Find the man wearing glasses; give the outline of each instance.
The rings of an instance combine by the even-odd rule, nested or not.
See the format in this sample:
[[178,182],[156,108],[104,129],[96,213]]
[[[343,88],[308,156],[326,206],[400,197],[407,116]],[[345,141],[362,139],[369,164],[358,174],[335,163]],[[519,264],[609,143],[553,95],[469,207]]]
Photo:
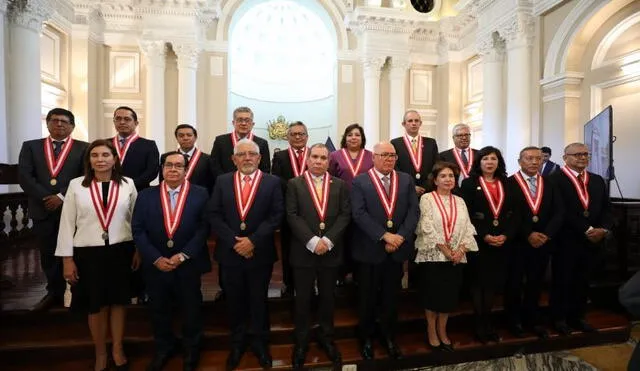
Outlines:
[[[288,130],[287,135],[289,146],[287,150],[274,153],[271,171],[272,174],[281,178],[282,182],[283,195],[286,194],[287,184],[288,180],[301,175],[306,169],[306,161],[308,150],[307,146],[308,134],[306,125],[299,120],[290,124]],[[288,223],[283,223],[280,233],[281,237],[281,241],[283,280],[285,287],[283,291],[283,296],[292,296],[294,287],[293,274],[289,260],[290,254],[291,231],[289,227]]]
[[553,279],[551,297],[551,307],[555,329],[562,335],[569,335],[572,329],[584,332],[597,331],[585,321],[585,316],[589,290],[589,281],[596,256],[613,223],[608,192],[603,178],[586,170],[590,160],[589,148],[584,143],[571,143],[564,150],[565,166],[551,175],[550,179],[556,186],[563,204],[564,214],[564,223],[557,237],[557,247],[552,260]]
[[[352,216],[355,227],[352,234],[352,256],[359,265],[359,306],[358,310],[359,320],[358,328],[361,354],[366,361],[374,358],[372,339],[374,333],[376,317],[380,318],[380,343],[392,359],[402,359],[402,354],[395,340],[395,329],[397,321],[397,302],[403,274],[403,263],[414,256],[414,233],[419,217],[418,199],[413,178],[408,174],[395,170],[397,156],[394,146],[388,142],[382,142],[374,145],[373,168],[354,179],[351,192]],[[377,303],[380,303],[381,314],[376,315]]]
[[439,156],[440,160],[457,164],[460,169],[460,173],[456,181],[456,186],[454,190],[454,193],[458,194],[462,181],[468,177],[475,157],[476,157],[478,151],[470,147],[471,133],[470,128],[467,124],[459,123],[454,126],[452,130],[452,136],[454,144],[454,147],[448,150],[441,152]]
[[122,168],[123,175],[132,178],[138,192],[148,187],[153,180],[158,176],[159,166],[159,151],[155,141],[140,137],[137,132],[138,122],[137,114],[132,108],[125,106],[120,106],[114,111],[113,122],[117,135],[110,139],[118,152],[119,157]]
[[62,305],[66,286],[63,276],[61,259],[54,256],[63,200],[70,180],[83,174],[83,157],[89,143],[71,138],[71,134],[75,127],[74,115],[70,111],[60,108],[54,108],[46,115],[46,120],[49,137],[27,141],[23,143],[19,156],[18,167],[19,183],[28,197],[29,216],[33,219],[34,224],[33,229],[39,241],[41,266],[46,275],[47,281],[47,293],[35,307],[33,311],[44,311],[55,305]]

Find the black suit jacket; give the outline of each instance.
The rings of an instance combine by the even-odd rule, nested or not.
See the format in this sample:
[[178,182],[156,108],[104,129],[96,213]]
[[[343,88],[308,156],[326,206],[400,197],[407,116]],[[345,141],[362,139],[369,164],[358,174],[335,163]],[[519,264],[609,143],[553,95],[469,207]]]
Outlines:
[[403,137],[399,137],[391,140],[391,143],[394,147],[398,155],[398,159],[396,163],[396,170],[406,173],[413,177],[416,185],[425,188],[428,192],[432,188],[427,179],[432,169],[438,158],[438,149],[436,141],[432,138],[422,136],[422,166],[420,172],[420,179],[415,179],[416,172],[408,150],[404,142]]
[[84,156],[89,144],[83,141],[74,140],[72,147],[65,162],[56,178],[57,182],[55,186],[50,185],[51,176],[46,161],[44,149],[45,138],[24,142],[19,155],[18,168],[19,183],[22,188],[28,197],[29,217],[35,220],[41,220],[46,219],[49,215],[61,213],[61,208],[52,212],[46,210],[44,206],[43,198],[50,195],[60,194],[65,195],[69,183],[71,179],[82,176],[84,172],[83,165]]
[[420,213],[418,200],[413,179],[408,173],[396,172],[398,176],[398,197],[393,219],[394,226],[390,231],[386,228],[387,216],[382,203],[379,198],[375,187],[368,173],[364,173],[357,176],[352,183],[351,200],[353,224],[352,236],[352,253],[354,260],[369,264],[377,264],[383,262],[388,254],[385,250],[385,243],[381,239],[385,232],[397,233],[403,236],[405,240],[398,250],[391,254],[394,261],[401,262],[414,257],[414,234]]
[[132,178],[138,192],[148,187],[153,180],[158,176],[159,168],[159,152],[155,141],[140,137],[132,142],[126,154],[122,167],[123,175]]
[[[190,163],[189,166],[196,166],[189,180],[193,184],[198,185],[207,189],[208,193],[211,194],[215,180],[213,173],[212,165],[210,156],[202,151],[201,155],[197,163],[195,164]],[[162,171],[160,171],[159,176],[159,180],[162,181],[163,180]],[[167,154],[163,154],[161,157],[161,163],[162,163]]]
[[608,192],[603,178],[598,175],[589,172],[588,192],[590,197],[590,201],[588,209],[589,213],[588,217],[584,217],[584,208],[580,200],[577,192],[572,182],[562,170],[558,170],[552,174],[549,178],[556,185],[562,200],[565,217],[561,233],[558,234],[563,240],[563,242],[572,244],[579,243],[590,243],[586,238],[585,233],[589,227],[611,229],[613,225],[613,220]]
[[[284,214],[284,205],[280,181],[277,177],[265,173],[257,190],[254,202],[247,216],[245,232],[240,230],[241,221],[236,205],[234,185],[233,178],[236,172],[232,172],[218,176],[208,207],[208,215],[211,228],[217,237],[217,241],[214,258],[221,264],[225,266],[244,266],[253,267],[272,263],[276,261],[277,255],[274,240],[274,232],[281,224]],[[236,243],[235,236],[248,236],[254,246],[254,257],[246,259],[237,253],[233,248]]]
[[[457,164],[454,153],[453,154],[454,149],[452,148],[447,150],[440,153],[439,156],[439,161],[444,161],[452,163],[457,165]],[[459,174],[456,178],[455,189],[454,187],[453,193],[457,195],[462,196],[460,190],[459,183],[459,179],[460,175]],[[478,155],[478,150],[471,148],[470,148],[472,152],[474,158]]]
[[[229,173],[237,170],[231,158],[233,154],[233,143],[231,137],[231,133],[220,135],[215,138],[211,152],[211,159],[213,167],[214,175],[216,178],[223,174]],[[267,141],[259,137],[254,135],[253,140],[259,147],[261,156],[261,160],[259,165],[259,169],[268,174],[270,170],[270,153]]]
[[[289,180],[286,195],[286,204],[287,220],[292,232],[290,247],[290,264],[295,267],[336,267],[341,264],[343,251],[343,236],[351,218],[351,212],[349,196],[345,183],[337,177],[331,177],[326,217],[324,222],[326,226],[324,234],[319,228],[320,220],[318,216],[310,193],[303,175]],[[316,255],[307,249],[306,245],[314,236],[327,237],[334,245],[333,249],[323,255]]]
[[[507,182],[509,189],[508,193],[511,197],[513,207],[521,219],[517,229],[516,241],[518,246],[530,246],[527,240],[528,236],[533,232],[539,232],[544,234],[553,240],[562,226],[563,218],[563,205],[559,193],[552,182],[546,177],[541,178],[543,185],[543,195],[538,215],[538,221],[533,223],[533,214],[525,196],[514,175],[508,178]],[[540,184],[538,184],[536,189],[540,190]]]
[[550,160],[544,165],[544,166],[542,170],[541,175],[550,175],[560,169],[559,165],[556,163]]
[[514,208],[513,197],[508,186],[506,181],[502,183],[505,194],[505,200],[498,219],[499,225],[494,227],[493,223],[494,217],[489,204],[479,183],[478,177],[472,176],[462,181],[461,191],[469,213],[469,215],[477,233],[476,238],[480,246],[487,246],[483,239],[487,234],[496,236],[503,235],[507,237],[505,244],[510,244],[516,236],[518,226],[520,222],[520,217]]

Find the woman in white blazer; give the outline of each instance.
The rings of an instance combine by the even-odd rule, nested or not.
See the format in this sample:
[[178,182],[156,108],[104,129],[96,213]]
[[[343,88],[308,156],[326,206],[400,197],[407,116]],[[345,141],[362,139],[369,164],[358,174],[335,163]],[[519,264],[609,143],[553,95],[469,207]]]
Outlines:
[[133,180],[122,175],[118,151],[109,140],[96,140],[90,144],[84,158],[85,176],[71,180],[63,204],[57,244],[56,255],[63,257],[64,277],[72,286],[71,309],[88,313],[88,322],[95,348],[95,370],[107,370],[106,332],[110,322],[113,358],[117,370],[128,370],[128,362],[122,346],[125,318],[125,306],[131,302],[131,272],[139,266],[139,258],[135,252],[131,228],[131,218],[137,194]]

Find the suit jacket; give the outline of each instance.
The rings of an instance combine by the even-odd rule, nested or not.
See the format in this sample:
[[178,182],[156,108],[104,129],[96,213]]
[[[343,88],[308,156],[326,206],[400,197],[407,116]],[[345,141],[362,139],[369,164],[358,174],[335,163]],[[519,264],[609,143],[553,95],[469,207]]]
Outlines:
[[[210,194],[212,190],[215,179],[213,173],[212,165],[210,156],[202,151],[201,155],[197,163],[195,164],[190,163],[189,166],[196,166],[189,180],[193,184],[195,184],[205,188],[208,192]],[[163,181],[162,170],[159,173],[159,181]],[[161,163],[162,163],[167,154],[163,154],[161,157]]]
[[[541,178],[544,189],[537,222],[533,222],[533,213],[530,208],[525,195],[514,175],[507,179],[508,194],[511,196],[513,208],[520,217],[521,221],[518,226],[516,239],[518,246],[529,246],[527,239],[532,232],[541,232],[553,240],[563,224],[563,205],[559,193],[554,184],[546,177]],[[540,190],[540,184],[538,184],[536,189]]]
[[544,163],[541,173],[541,175],[549,175],[555,172],[560,169],[559,165],[553,161],[549,160],[545,165]]
[[506,244],[510,244],[515,237],[517,232],[517,227],[520,222],[520,217],[514,208],[513,197],[508,186],[506,181],[503,182],[503,187],[505,194],[505,199],[498,219],[499,225],[494,227],[493,223],[494,217],[489,204],[481,187],[477,176],[472,176],[462,181],[461,192],[468,208],[469,215],[477,233],[477,239],[479,246],[487,246],[483,239],[487,234],[496,236],[504,234],[507,238]]
[[[456,161],[453,148],[447,150],[440,153],[439,156],[439,161],[444,161],[456,164],[457,166],[457,161]],[[454,187],[453,193],[462,197],[459,184],[460,184],[459,178],[461,175],[459,174],[456,178],[455,189]],[[472,153],[474,158],[478,155],[478,150],[471,148]]]
[[46,161],[44,149],[45,138],[24,142],[19,155],[18,168],[19,183],[22,188],[28,197],[29,216],[35,220],[41,220],[45,219],[50,215],[61,213],[61,208],[51,212],[46,210],[42,199],[47,196],[60,193],[65,196],[70,180],[84,174],[83,164],[84,156],[89,144],[83,141],[74,140],[72,147],[65,162],[56,178],[57,184],[54,186],[50,184],[51,176]]
[[381,239],[385,232],[397,233],[403,236],[405,240],[398,250],[390,254],[395,261],[400,262],[410,259],[415,255],[414,248],[414,232],[420,215],[418,199],[415,190],[415,184],[411,175],[401,172],[396,172],[398,179],[398,197],[392,221],[394,225],[391,230],[386,229],[387,215],[373,183],[368,173],[357,176],[352,183],[351,200],[353,224],[352,236],[352,253],[354,260],[369,264],[377,264],[383,262],[388,254],[385,250],[385,243]]
[[[284,205],[280,180],[275,176],[264,173],[252,206],[245,220],[246,230],[240,230],[241,221],[236,205],[235,192],[233,179],[236,172],[232,172],[218,176],[208,207],[208,218],[213,231],[217,237],[217,242],[214,258],[223,266],[246,266],[250,267],[274,263],[277,259],[277,255],[274,240],[274,231],[280,227],[284,214]],[[246,259],[237,253],[233,248],[236,243],[236,236],[240,237],[244,236],[249,237],[254,246],[254,254],[252,258]]]
[[211,263],[206,241],[209,234],[209,227],[206,219],[205,210],[208,194],[205,188],[192,184],[186,199],[181,221],[173,237],[174,245],[171,249],[166,245],[168,238],[165,230],[160,192],[160,186],[149,187],[138,194],[132,217],[132,230],[135,243],[141,255],[144,266],[150,268],[157,259],[161,257],[169,258],[180,251],[190,257],[181,266],[191,265],[202,273],[211,271]]
[[[290,264],[295,267],[336,267],[341,264],[343,251],[343,236],[351,218],[351,212],[349,196],[345,183],[336,177],[330,177],[329,199],[324,223],[326,225],[324,233],[319,228],[320,220],[316,211],[312,197],[303,175],[289,180],[286,195],[286,204],[287,220],[292,232],[290,247]],[[314,236],[327,237],[334,245],[332,249],[323,255],[317,255],[308,250],[306,245]]]
[[[231,158],[233,154],[233,144],[230,132],[226,134],[220,135],[215,138],[211,152],[211,159],[213,166],[213,171],[216,178],[223,174],[229,173],[237,170]],[[267,141],[259,137],[254,135],[253,140],[259,147],[261,158],[259,169],[268,174],[270,170],[270,153]]]
[[413,177],[416,185],[425,188],[428,192],[432,188],[427,179],[432,169],[438,158],[438,149],[436,141],[432,138],[422,136],[422,166],[420,172],[420,179],[415,179],[416,175],[416,172],[408,150],[407,149],[403,137],[399,137],[391,140],[391,143],[394,147],[398,155],[398,159],[396,163],[396,170],[406,173]]
[[158,176],[159,170],[159,152],[155,141],[140,137],[132,142],[122,163],[122,171],[124,175],[133,179],[138,192],[148,187],[153,180]]
[[613,225],[613,220],[610,202],[608,192],[603,178],[598,175],[589,172],[589,182],[587,187],[590,198],[589,208],[588,206],[589,216],[584,216],[584,208],[580,201],[578,194],[572,182],[562,170],[553,173],[549,178],[556,186],[561,197],[565,216],[562,231],[560,235],[564,242],[569,243],[589,243],[585,236],[585,233],[589,227],[611,229]]

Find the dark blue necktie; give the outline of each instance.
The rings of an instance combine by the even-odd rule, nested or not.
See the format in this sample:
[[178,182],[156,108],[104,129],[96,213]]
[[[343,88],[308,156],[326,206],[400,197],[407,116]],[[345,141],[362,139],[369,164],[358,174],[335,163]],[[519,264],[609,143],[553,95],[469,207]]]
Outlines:
[[64,143],[63,141],[55,141],[53,142],[54,148],[54,155],[57,159],[61,151],[62,147]]

